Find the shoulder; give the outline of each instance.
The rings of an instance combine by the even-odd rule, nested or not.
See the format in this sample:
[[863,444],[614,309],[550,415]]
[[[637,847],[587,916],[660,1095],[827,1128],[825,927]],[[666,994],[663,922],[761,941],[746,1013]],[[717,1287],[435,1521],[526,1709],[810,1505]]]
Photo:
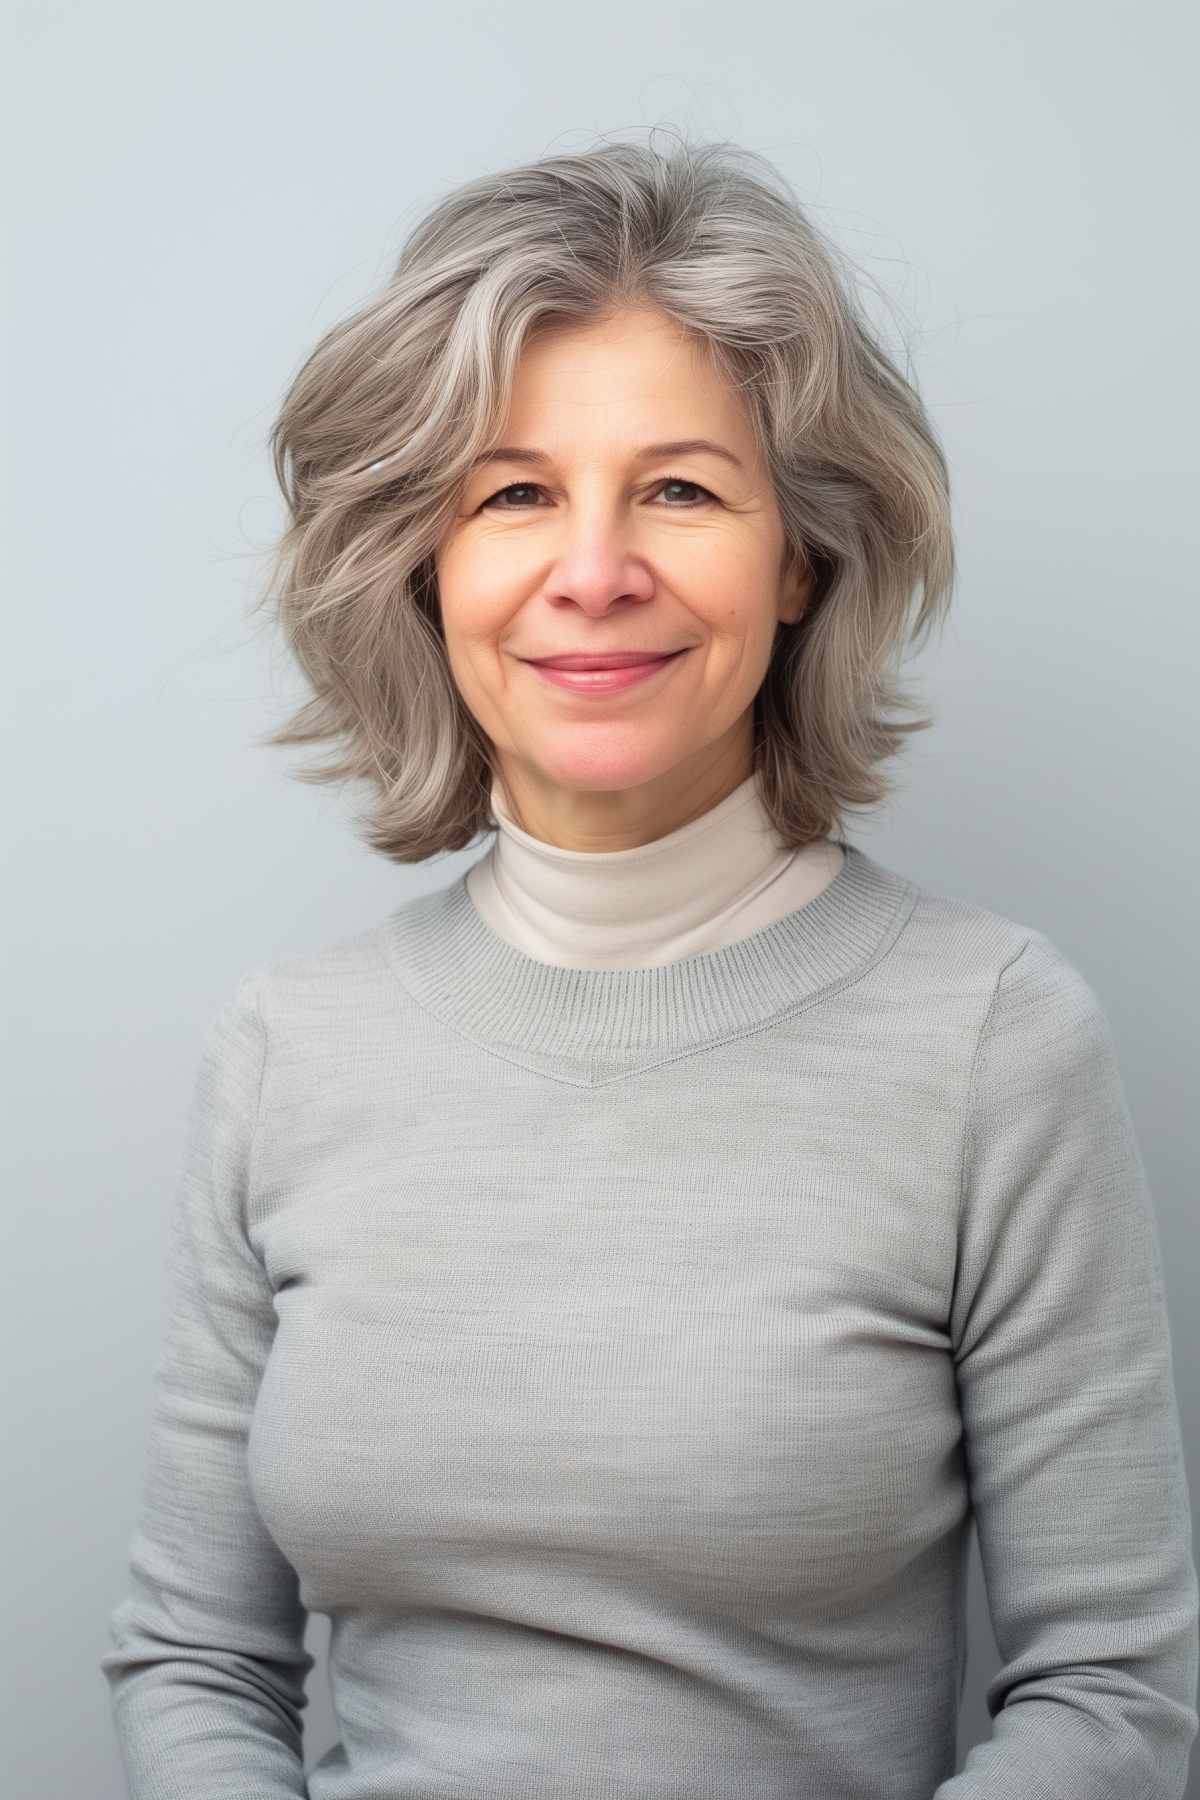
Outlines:
[[986,1002],[987,1012],[981,1022],[989,1028],[1025,1022],[1034,1027],[1040,1018],[1065,1020],[1104,1017],[1099,995],[1081,966],[1047,933],[1035,925],[986,905],[915,882],[916,899],[906,927],[912,951],[948,978],[975,991]]
[[274,1061],[289,1044],[302,1052],[305,1045],[349,1046],[374,1020],[392,1028],[399,1011],[409,1008],[407,993],[395,974],[395,944],[397,925],[411,912],[439,904],[439,895],[419,894],[411,897],[379,921],[340,936],[309,950],[248,964],[218,1000],[212,1030],[219,1035],[260,1036]]
[[1072,1080],[1113,1082],[1117,1061],[1111,1025],[1096,985],[1079,960],[1036,923],[923,883],[914,882],[915,898],[900,939],[892,950],[893,981],[902,998],[905,1018],[932,1039],[955,1044],[959,1072],[975,1102],[989,1095],[1030,1096],[1038,1086],[1061,1093]]
[[995,1121],[1008,1117],[1016,1130],[1022,1114],[1028,1124],[1102,1095],[1110,1107],[1120,1094],[1118,1059],[1112,1026],[1097,988],[1081,964],[1048,933],[1029,922],[969,900],[922,887],[910,922],[919,939],[935,991],[969,997],[970,1044],[966,1114],[969,1127],[983,1114]]

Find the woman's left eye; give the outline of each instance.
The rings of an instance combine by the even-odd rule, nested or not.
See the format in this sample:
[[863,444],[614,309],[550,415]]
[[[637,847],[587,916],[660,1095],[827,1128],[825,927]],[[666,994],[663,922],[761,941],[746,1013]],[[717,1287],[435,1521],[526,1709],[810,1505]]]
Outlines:
[[[697,483],[683,478],[672,478],[668,477],[662,482],[662,486],[690,488],[705,496],[706,500],[716,499],[709,491]],[[695,505],[696,501],[689,504]]]
[[[703,499],[672,503],[670,509],[679,510],[691,510],[715,500],[715,496],[700,484],[685,478],[666,477],[657,484],[657,488],[688,488],[703,496]],[[513,483],[499,490],[482,503],[483,508],[492,506],[504,496],[517,492],[542,492],[541,484],[523,483]],[[521,505],[511,506],[499,506],[497,510],[526,510]]]

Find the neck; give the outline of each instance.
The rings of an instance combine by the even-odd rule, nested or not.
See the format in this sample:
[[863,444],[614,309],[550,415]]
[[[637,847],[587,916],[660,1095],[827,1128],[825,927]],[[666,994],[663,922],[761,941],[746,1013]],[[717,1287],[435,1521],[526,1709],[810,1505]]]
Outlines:
[[590,855],[627,851],[658,842],[709,813],[747,780],[753,765],[751,744],[729,733],[700,758],[689,760],[683,780],[679,768],[662,777],[627,789],[575,792],[538,779],[525,764],[499,766],[493,778],[493,808],[499,800],[507,820],[541,843]]

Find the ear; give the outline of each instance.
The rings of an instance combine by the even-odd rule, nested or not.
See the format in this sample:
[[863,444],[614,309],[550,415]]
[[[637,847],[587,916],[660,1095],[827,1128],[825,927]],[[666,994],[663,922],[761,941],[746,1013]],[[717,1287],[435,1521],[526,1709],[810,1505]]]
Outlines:
[[805,558],[789,544],[781,583],[778,613],[780,624],[793,624],[799,621],[811,597],[816,584],[816,574]]

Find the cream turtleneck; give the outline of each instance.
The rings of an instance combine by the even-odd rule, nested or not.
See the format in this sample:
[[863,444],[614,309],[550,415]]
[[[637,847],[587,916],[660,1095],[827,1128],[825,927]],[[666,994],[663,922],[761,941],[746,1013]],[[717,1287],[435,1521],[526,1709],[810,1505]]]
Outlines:
[[794,851],[781,842],[763,806],[756,772],[704,815],[644,846],[618,852],[578,852],[551,845],[526,833],[508,813],[499,779],[492,779],[491,801],[499,828],[490,850],[468,871],[465,885],[477,911],[496,934],[537,961],[573,968],[615,968],[660,965],[726,945],[763,928],[814,899],[835,879],[845,857],[839,840],[829,838]]

